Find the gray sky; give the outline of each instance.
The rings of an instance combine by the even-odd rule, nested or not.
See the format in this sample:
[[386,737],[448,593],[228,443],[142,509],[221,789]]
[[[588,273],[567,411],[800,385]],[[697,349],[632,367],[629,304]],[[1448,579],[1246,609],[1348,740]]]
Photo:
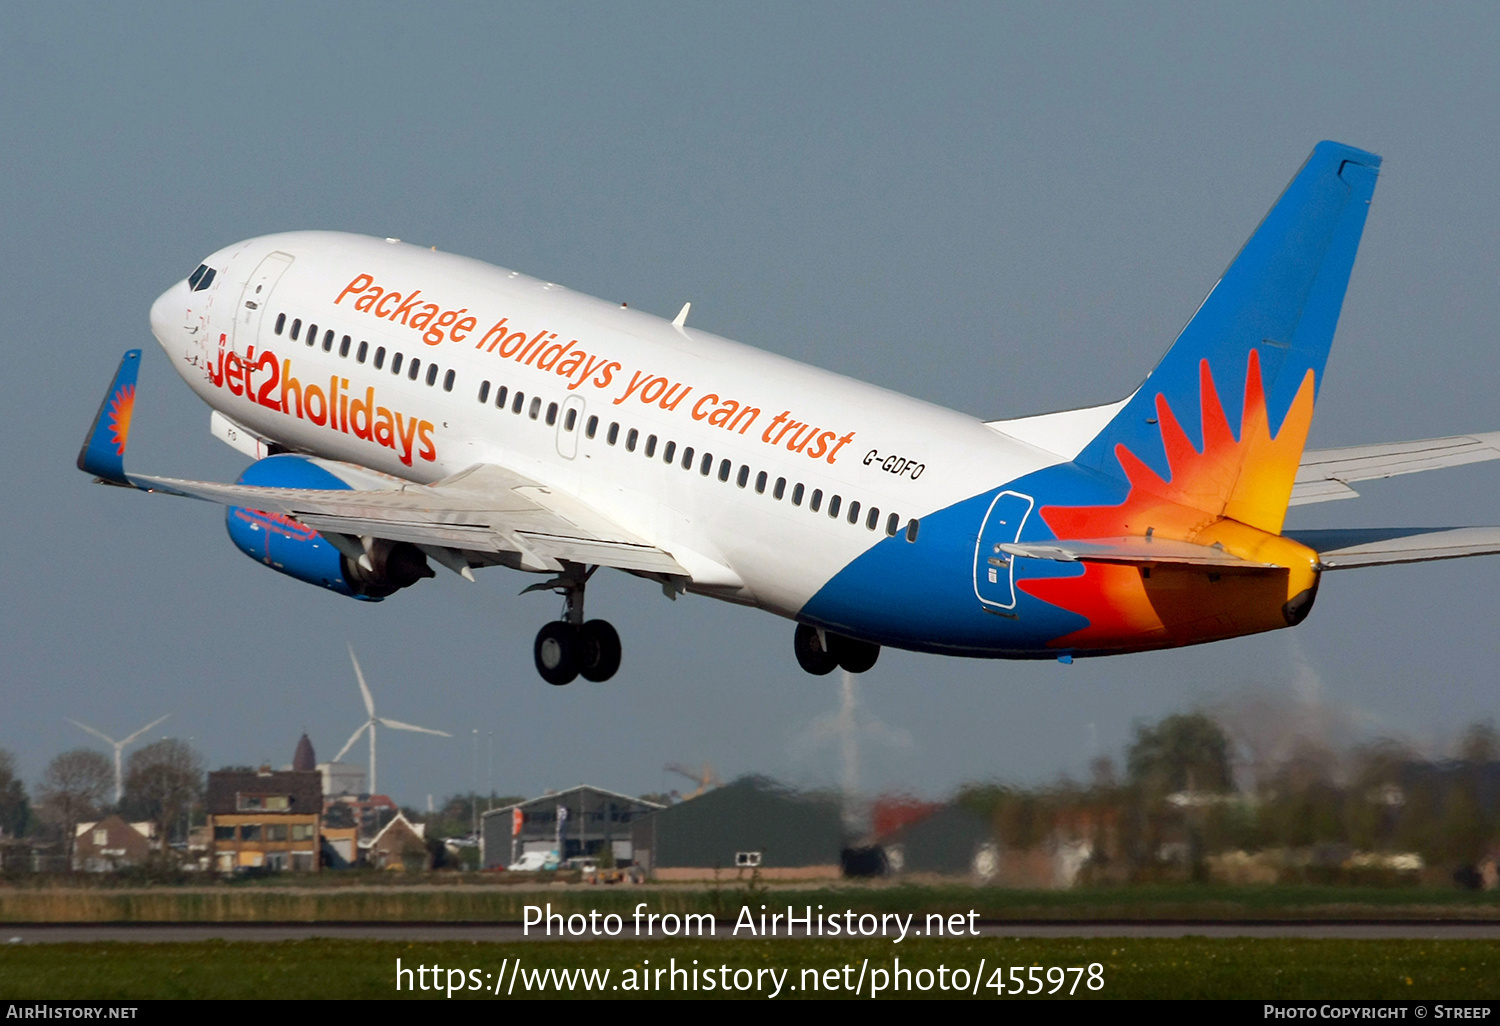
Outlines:
[[[711,761],[725,777],[754,770],[809,784],[836,781],[835,750],[808,744],[809,724],[837,706],[837,678],[808,678],[792,661],[790,623],[693,596],[670,604],[648,583],[603,573],[590,590],[590,611],[620,628],[626,661],[614,682],[547,688],[531,668],[531,637],[557,606],[551,596],[516,597],[528,578],[493,569],[472,586],[448,573],[376,606],[346,600],[257,567],[230,545],[217,508],[89,485],[72,461],[121,351],[146,347],[130,455],[140,471],[230,479],[247,462],[208,435],[208,411],[175,376],[148,333],[149,302],[218,246],[271,231],[314,227],[399,237],[500,264],[669,317],[688,299],[698,327],[991,419],[1110,401],[1135,388],[1319,138],[1332,138],[1382,153],[1385,161],[1312,433],[1317,446],[1500,428],[1497,275],[1500,8],[1489,5],[874,5],[9,5],[0,34],[0,301],[7,316],[0,410],[6,478],[0,629],[0,739],[32,782],[55,753],[90,741],[64,720],[73,715],[119,737],[162,714],[215,765],[287,760],[302,729],[328,759],[363,718],[344,646],[355,643],[383,715],[463,734],[461,740],[382,736],[381,784],[404,804],[470,787],[475,728],[483,788],[493,731],[496,788],[526,794],[585,780],[631,793],[680,786],[662,763]],[[1483,559],[1328,575],[1311,619],[1297,630],[1181,651],[1060,665],[953,660],[888,651],[861,683],[868,710],[911,741],[865,748],[865,785],[939,794],[968,779],[1040,782],[1122,749],[1134,724],[1254,687],[1322,695],[1372,730],[1437,744],[1496,709],[1500,562]],[[1500,523],[1500,467],[1485,465],[1361,487],[1363,499],[1293,512],[1292,526]]]

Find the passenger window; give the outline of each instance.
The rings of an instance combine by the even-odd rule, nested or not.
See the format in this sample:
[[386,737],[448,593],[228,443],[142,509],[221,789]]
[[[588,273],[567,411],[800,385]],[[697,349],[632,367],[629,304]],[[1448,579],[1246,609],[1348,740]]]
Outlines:
[[908,524],[906,531],[906,537],[908,541],[914,543],[917,539],[919,524],[918,520],[914,518]]
[[768,476],[766,472],[762,471],[757,475],[755,489],[758,494],[762,494],[765,492],[768,480]]
[[283,333],[286,321],[286,315],[282,313],[279,314],[275,323],[274,333],[279,336]]
[[853,524],[857,524],[859,519],[859,514],[861,506],[860,501],[851,501],[848,508],[847,519],[848,523]]
[[567,412],[564,421],[564,429],[570,432],[575,429],[577,418],[577,410],[570,408]]
[[608,445],[614,446],[618,440],[619,426],[618,422],[612,422],[608,430],[606,440]]
[[436,364],[429,363],[426,378],[426,383],[430,388],[435,386],[439,369]]
[[491,387],[491,383],[487,380],[482,382],[478,394],[478,401],[482,404],[488,401],[489,394]]
[[548,426],[552,426],[556,424],[557,417],[559,410],[559,404],[553,402],[548,405],[546,415],[545,421]]
[[707,477],[711,473],[713,462],[712,454],[708,453],[704,453],[700,465],[700,475]]
[[682,468],[690,470],[693,464],[694,460],[695,451],[693,447],[689,446],[684,448],[682,463]]
[[792,494],[792,502],[794,506],[800,506],[802,502],[804,492],[804,488],[803,484],[799,482],[794,486]]
[[317,324],[309,324],[306,339],[306,345],[310,347],[315,346],[317,341],[318,329]]
[[292,340],[297,340],[298,338],[302,322],[300,319],[293,319],[290,335]]
[[737,476],[737,483],[738,487],[743,488],[747,485],[749,477],[749,469],[747,465],[742,465]]
[[453,389],[456,377],[456,373],[452,368],[446,372],[444,379],[444,390],[450,393]]
[[332,351],[335,334],[332,329],[327,329],[325,333],[322,345],[323,351],[328,352]]
[[645,456],[649,458],[654,457],[658,439],[654,434],[648,436],[644,452]]
[[866,526],[868,530],[873,531],[877,528],[880,517],[880,513],[879,509],[875,507],[870,507],[867,517]]
[[368,341],[361,341],[357,350],[356,359],[358,363],[363,364],[366,360],[369,349]]
[[340,345],[339,354],[341,358],[346,358],[349,354],[352,344],[352,338],[348,335],[343,335]]
[[511,407],[513,414],[520,415],[523,409],[525,396],[523,392],[519,391],[515,395]]
[[814,512],[818,512],[820,510],[823,494],[821,489],[815,489],[812,493],[809,505],[809,509]]
[[533,420],[538,420],[541,407],[541,401],[540,397],[533,397],[529,409],[529,418]]
[[409,380],[416,381],[418,377],[421,365],[421,360],[417,358],[413,358],[409,364],[408,375]]
[[496,393],[495,404],[499,410],[505,409],[508,390],[507,386],[502,385],[497,388]]
[[887,519],[886,532],[888,536],[895,537],[899,530],[899,515],[895,513],[891,513]]
[[384,346],[376,348],[374,364],[375,369],[382,369],[386,354],[386,350]]
[[775,484],[773,492],[773,497],[778,501],[782,499],[785,492],[786,483],[786,478],[778,478]]
[[722,460],[719,468],[718,477],[721,482],[728,482],[731,473],[732,465],[729,459]]
[[587,438],[592,439],[595,437],[599,421],[598,417],[595,415],[589,417],[586,423],[585,433]]
[[670,464],[674,461],[676,450],[676,445],[675,441],[668,441],[665,446],[663,457],[665,463]]
[[842,501],[840,495],[833,495],[830,500],[828,515],[832,518],[837,518]]
[[635,429],[630,429],[627,435],[625,447],[627,452],[634,452],[639,438],[639,432]]
[[393,355],[391,363],[391,372],[394,376],[400,373],[401,368],[404,357],[402,353],[398,352]]

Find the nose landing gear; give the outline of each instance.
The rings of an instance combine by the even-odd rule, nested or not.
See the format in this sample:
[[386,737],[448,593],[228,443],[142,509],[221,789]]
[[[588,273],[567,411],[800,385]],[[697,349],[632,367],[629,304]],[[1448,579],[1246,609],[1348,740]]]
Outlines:
[[878,659],[881,647],[877,644],[851,639],[805,624],[798,624],[794,636],[794,650],[798,663],[806,672],[816,675],[825,675],[837,667],[853,673],[862,673],[871,669]]
[[589,681],[602,682],[611,678],[618,670],[622,655],[620,639],[614,627],[605,620],[584,620],[584,587],[597,567],[587,568],[567,563],[564,573],[549,581],[530,586],[524,591],[553,590],[563,594],[565,604],[563,619],[545,624],[538,633],[534,645],[534,659],[538,672],[547,683],[557,686],[569,684],[580,675]]

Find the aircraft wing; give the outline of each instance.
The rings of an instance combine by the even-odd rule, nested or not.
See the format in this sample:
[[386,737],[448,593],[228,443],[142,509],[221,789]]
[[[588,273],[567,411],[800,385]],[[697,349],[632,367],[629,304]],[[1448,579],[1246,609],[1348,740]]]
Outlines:
[[1500,458],[1500,431],[1412,441],[1305,451],[1295,480],[1290,505],[1294,506],[1357,497],[1358,492],[1350,486],[1351,482],[1379,479]]
[[418,545],[488,554],[512,553],[519,556],[522,569],[562,570],[561,561],[609,566],[624,570],[686,577],[691,576],[670,554],[638,537],[572,498],[498,465],[479,464],[431,485],[408,484],[381,490],[320,490],[227,484],[128,474],[126,479],[137,488],[284,514],[320,532],[355,537],[376,537]]

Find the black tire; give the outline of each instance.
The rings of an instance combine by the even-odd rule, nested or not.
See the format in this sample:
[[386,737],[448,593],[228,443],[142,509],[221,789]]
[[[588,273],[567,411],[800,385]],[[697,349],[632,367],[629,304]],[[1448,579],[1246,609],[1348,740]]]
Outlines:
[[835,655],[822,645],[817,629],[809,625],[799,623],[794,634],[794,651],[798,664],[807,672],[814,675],[826,675],[838,666],[838,661]]
[[622,653],[621,644],[617,631],[607,620],[591,620],[582,625],[579,636],[579,660],[578,673],[587,680],[594,682],[603,682],[613,677],[618,670]]
[[562,621],[554,621],[544,625],[537,634],[534,646],[534,659],[538,672],[547,683],[556,686],[562,686],[572,682],[578,676],[580,647],[579,630],[572,625]]
[[866,672],[874,666],[880,653],[880,648],[878,644],[860,641],[836,635],[828,634],[827,636],[832,653],[836,659],[840,668],[852,673],[858,674]]

